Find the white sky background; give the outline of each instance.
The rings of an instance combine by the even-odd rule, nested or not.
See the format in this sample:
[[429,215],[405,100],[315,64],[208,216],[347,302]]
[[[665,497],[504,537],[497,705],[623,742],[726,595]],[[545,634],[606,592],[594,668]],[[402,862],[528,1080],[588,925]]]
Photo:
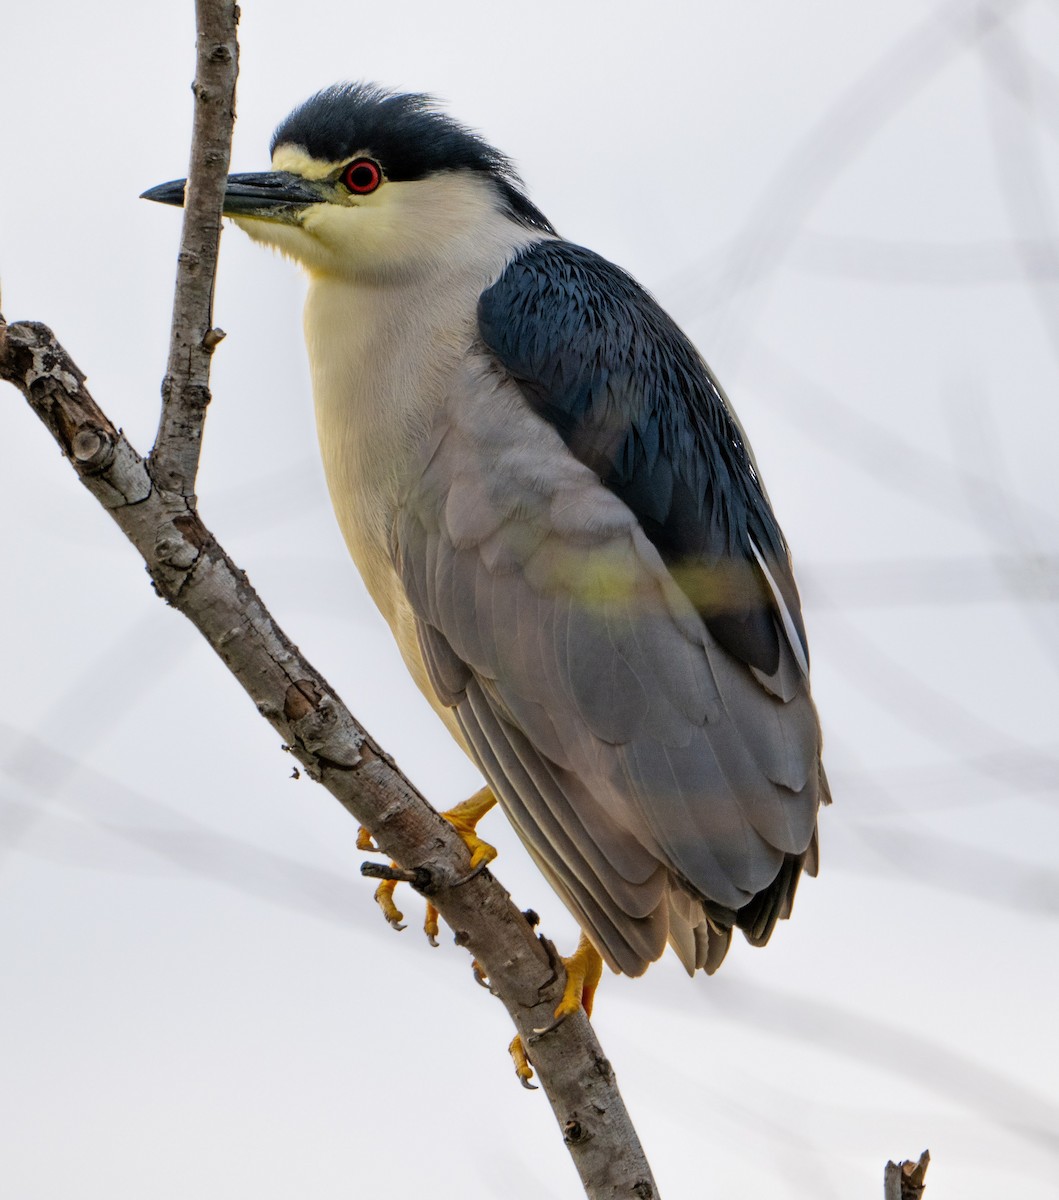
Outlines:
[[[931,1149],[930,1200],[1052,1200],[1059,1189],[1059,867],[1059,509],[1054,465],[1059,436],[1059,7],[1049,3],[704,2],[366,5],[245,3],[234,170],[265,169],[271,127],[318,86],[353,77],[431,92],[516,159],[535,199],[563,232],[624,264],[670,308],[717,370],[750,433],[801,580],[835,805],[822,815],[823,867],[764,953],[736,943],[719,976],[691,980],[668,958],[641,980],[605,979],[595,1020],[665,1195],[875,1200],[885,1161]],[[425,1193],[442,1199],[576,1197],[580,1190],[544,1097],[519,1090],[506,1057],[508,1020],[446,936],[434,952],[416,931],[422,904],[402,894],[409,930],[395,936],[374,909],[348,815],[319,788],[289,779],[292,760],[191,627],[156,601],[134,552],[82,488],[16,392],[4,388],[0,609],[5,647],[0,709],[0,1190],[4,1198],[319,1198]],[[0,20],[0,273],[6,317],[46,320],[77,360],[102,406],[145,452],[156,427],[179,215],[136,199],[142,189],[186,172],[193,65],[192,4],[9,5]],[[296,640],[435,803],[455,803],[478,783],[413,687],[344,554],[317,463],[295,269],[230,230],[224,238],[215,317],[230,336],[218,352],[199,494],[204,516]],[[502,851],[497,874],[561,944],[573,945],[573,925],[497,815],[483,829]]]

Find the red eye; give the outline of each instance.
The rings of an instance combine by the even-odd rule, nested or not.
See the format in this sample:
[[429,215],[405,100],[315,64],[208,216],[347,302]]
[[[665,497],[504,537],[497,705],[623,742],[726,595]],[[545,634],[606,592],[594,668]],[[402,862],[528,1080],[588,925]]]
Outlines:
[[342,172],[341,179],[345,186],[352,192],[356,194],[367,194],[375,191],[382,181],[382,173],[378,164],[371,159],[359,158],[350,163]]

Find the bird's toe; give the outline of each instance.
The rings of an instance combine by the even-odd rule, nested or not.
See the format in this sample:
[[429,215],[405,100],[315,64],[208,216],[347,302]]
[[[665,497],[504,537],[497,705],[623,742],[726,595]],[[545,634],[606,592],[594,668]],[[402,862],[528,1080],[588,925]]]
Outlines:
[[537,1032],[548,1032],[568,1016],[583,1008],[587,1016],[591,1015],[596,991],[602,976],[603,959],[586,935],[582,934],[577,948],[572,956],[561,958],[566,974],[563,996],[554,1013],[555,1019],[552,1024]]
[[456,806],[440,814],[455,830],[467,847],[471,857],[472,870],[476,870],[492,861],[497,857],[497,849],[477,836],[476,829],[477,823],[497,802],[490,788],[484,787],[467,800]]
[[536,1090],[537,1085],[531,1082],[534,1072],[527,1053],[525,1045],[521,1037],[516,1035],[510,1044],[508,1050],[515,1067],[516,1074],[522,1086],[528,1090]]
[[398,882],[393,880],[382,880],[375,891],[374,898],[389,925],[397,931],[403,931],[406,927],[403,921],[403,913],[397,909],[393,896]]

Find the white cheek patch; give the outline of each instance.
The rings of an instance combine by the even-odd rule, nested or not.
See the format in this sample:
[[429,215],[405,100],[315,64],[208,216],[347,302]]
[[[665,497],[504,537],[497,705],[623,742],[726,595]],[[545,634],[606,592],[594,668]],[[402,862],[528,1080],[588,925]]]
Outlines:
[[[402,279],[429,274],[491,254],[496,246],[512,247],[524,235],[499,211],[494,190],[487,181],[468,172],[446,172],[418,181],[387,181],[371,194],[344,197],[338,187],[334,199],[303,207],[293,220],[241,216],[232,218],[255,241],[271,246],[304,266],[310,274],[370,280]],[[298,147],[285,145],[275,149],[273,167],[317,181],[333,173],[337,164],[314,160]]]

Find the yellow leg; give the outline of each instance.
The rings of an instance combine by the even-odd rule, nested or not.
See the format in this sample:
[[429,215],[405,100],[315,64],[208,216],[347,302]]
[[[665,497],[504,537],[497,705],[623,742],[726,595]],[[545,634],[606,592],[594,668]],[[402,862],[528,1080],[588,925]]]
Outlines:
[[582,933],[576,950],[571,957],[562,959],[566,972],[566,981],[563,997],[555,1011],[555,1019],[559,1021],[583,1007],[587,1017],[591,1015],[595,993],[602,976],[603,959],[586,935]]
[[493,860],[498,855],[495,847],[481,840],[475,832],[477,824],[486,813],[496,805],[496,799],[490,788],[484,787],[467,800],[440,814],[446,820],[452,825],[466,845],[471,855],[471,868],[477,868]]
[[[496,805],[496,799],[489,787],[483,787],[467,800],[439,814],[453,826],[467,846],[472,858],[472,867],[477,867],[494,859],[497,853],[494,847],[478,838],[475,831],[478,821]],[[369,830],[364,826],[359,826],[357,835],[356,844],[358,850],[364,852],[377,852],[378,848]]]
[[[440,815],[452,825],[471,853],[471,864],[474,869],[493,860],[498,855],[495,848],[477,837],[475,830],[477,823],[497,802],[489,787],[484,787],[467,800]],[[427,902],[424,932],[433,946],[438,946],[438,911],[434,905]]]

